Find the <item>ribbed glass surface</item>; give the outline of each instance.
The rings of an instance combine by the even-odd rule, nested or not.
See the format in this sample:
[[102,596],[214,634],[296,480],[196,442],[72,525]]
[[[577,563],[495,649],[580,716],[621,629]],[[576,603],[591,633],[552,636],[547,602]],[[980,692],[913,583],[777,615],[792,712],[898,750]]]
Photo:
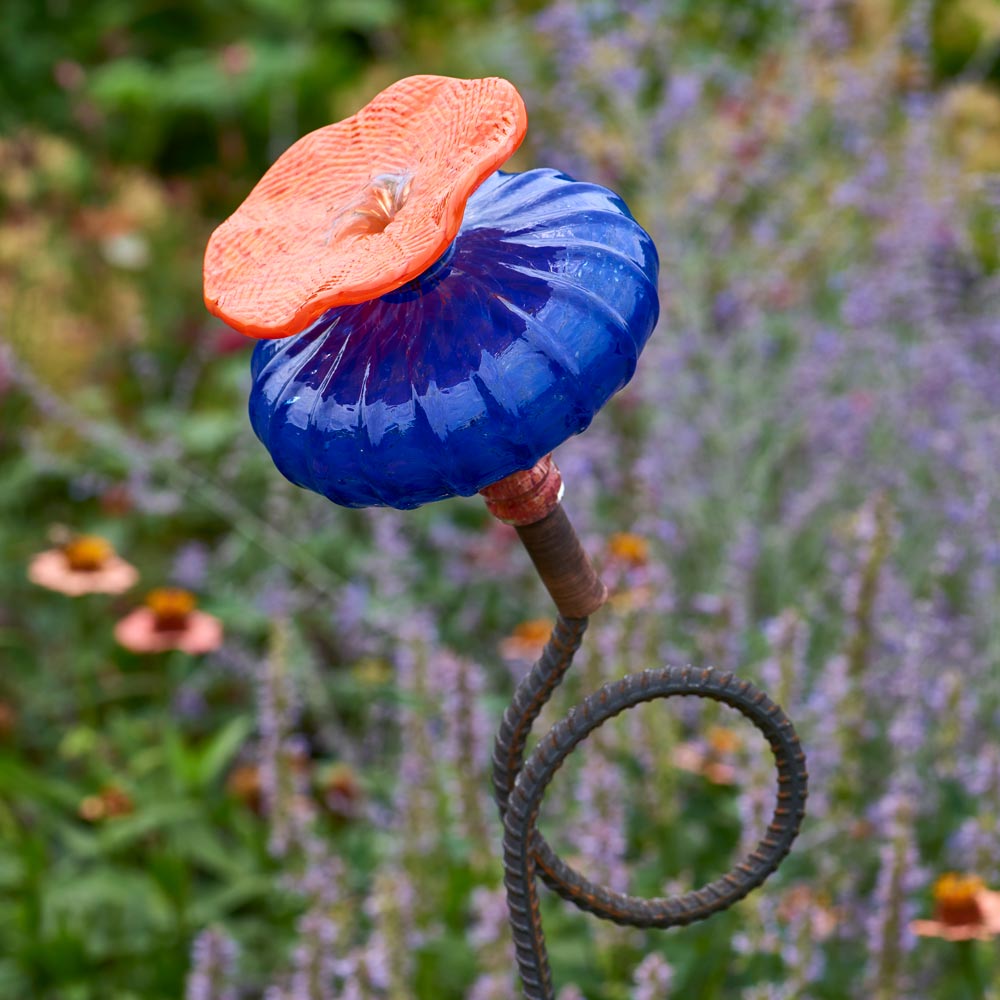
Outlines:
[[597,185],[575,181],[553,170],[535,170],[520,174],[494,173],[469,199],[460,231],[444,256],[415,281],[371,302],[331,309],[299,335],[259,342],[253,354],[250,417],[255,431],[286,478],[348,507],[383,505],[406,509],[456,495],[468,495],[533,462],[588,426],[598,409],[632,377],[638,356],[656,323],[658,258],[651,240],[616,195]]

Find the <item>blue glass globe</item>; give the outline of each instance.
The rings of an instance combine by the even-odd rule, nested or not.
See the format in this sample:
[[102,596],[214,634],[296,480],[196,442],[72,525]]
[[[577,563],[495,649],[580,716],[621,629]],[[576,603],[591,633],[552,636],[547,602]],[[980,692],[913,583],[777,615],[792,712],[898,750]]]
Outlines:
[[469,198],[460,232],[444,255],[417,279],[373,301],[331,309],[301,333],[284,339],[260,341],[254,350],[249,408],[252,426],[284,477],[347,507],[384,506],[408,509],[456,495],[470,495],[512,473],[527,468],[571,436],[585,430],[600,407],[632,377],[638,357],[656,323],[658,257],[650,236],[636,223],[622,200],[605,188],[544,169],[517,174],[495,172]]

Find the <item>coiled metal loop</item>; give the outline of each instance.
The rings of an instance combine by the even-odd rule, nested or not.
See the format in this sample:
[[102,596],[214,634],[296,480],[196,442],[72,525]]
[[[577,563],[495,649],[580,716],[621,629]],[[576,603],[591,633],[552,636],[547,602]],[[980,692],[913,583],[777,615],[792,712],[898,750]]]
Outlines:
[[[667,927],[700,921],[733,904],[759,885],[777,868],[798,832],[804,812],[807,789],[805,759],[793,726],[780,708],[766,694],[731,673],[707,669],[667,667],[629,675],[594,692],[551,729],[524,762],[524,751],[529,731],[542,708],[567,671],[587,626],[587,619],[559,618],[540,660],[518,686],[498,732],[493,756],[493,788],[504,824],[504,867],[508,906],[524,993],[527,1000],[551,1000],[555,997],[542,928],[535,876],[539,875],[548,886],[579,908],[616,923],[641,927]],[[685,695],[706,697],[736,708],[762,732],[774,753],[777,770],[777,802],[771,822],[757,846],[728,872],[702,888],[675,897],[644,899],[618,893],[591,882],[560,859],[536,829],[543,792],[565,759],[594,729],[624,710],[650,700]]]

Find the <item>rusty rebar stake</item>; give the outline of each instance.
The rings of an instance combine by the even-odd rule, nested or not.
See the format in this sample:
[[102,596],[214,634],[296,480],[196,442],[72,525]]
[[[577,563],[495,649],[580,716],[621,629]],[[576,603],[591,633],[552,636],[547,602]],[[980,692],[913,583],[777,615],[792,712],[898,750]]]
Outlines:
[[[667,667],[631,674],[594,692],[549,731],[524,760],[527,741],[533,723],[571,665],[592,614],[607,600],[607,591],[583,549],[561,504],[562,486],[558,470],[549,455],[529,470],[514,474],[481,491],[492,514],[515,527],[560,614],[540,659],[517,687],[497,733],[493,758],[493,790],[504,826],[503,857],[508,908],[525,1000],[554,1000],[555,995],[540,916],[535,875],[566,900],[598,917],[625,925],[662,928],[690,924],[725,909],[759,886],[786,857],[804,816],[808,776],[797,734],[782,710],[765,693],[731,673],[706,669]],[[538,812],[550,780],[572,750],[599,726],[622,711],[647,701],[684,695],[705,697],[731,706],[748,718],[765,736],[774,755],[777,769],[777,799],[772,820],[758,845],[728,872],[704,887],[675,897],[643,899],[618,893],[588,880],[560,859],[537,830]]]

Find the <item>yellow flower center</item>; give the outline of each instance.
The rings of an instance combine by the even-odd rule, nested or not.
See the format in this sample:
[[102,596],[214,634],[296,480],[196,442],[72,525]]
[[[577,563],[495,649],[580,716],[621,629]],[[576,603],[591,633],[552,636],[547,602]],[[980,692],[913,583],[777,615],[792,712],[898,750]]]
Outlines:
[[933,886],[932,893],[935,904],[935,915],[940,922],[952,926],[974,924],[982,922],[982,912],[977,898],[984,888],[983,882],[978,876],[948,873],[937,880]]
[[648,561],[649,551],[648,542],[639,535],[623,532],[613,534],[610,538],[608,543],[611,556],[620,561],[636,566],[645,565]]
[[84,535],[75,538],[67,543],[62,549],[70,569],[76,571],[92,572],[103,568],[114,555],[114,549],[108,541],[98,536]]
[[145,604],[153,613],[156,620],[156,628],[163,630],[175,630],[184,628],[191,614],[195,610],[196,604],[194,596],[188,591],[178,588],[158,588],[148,593]]

